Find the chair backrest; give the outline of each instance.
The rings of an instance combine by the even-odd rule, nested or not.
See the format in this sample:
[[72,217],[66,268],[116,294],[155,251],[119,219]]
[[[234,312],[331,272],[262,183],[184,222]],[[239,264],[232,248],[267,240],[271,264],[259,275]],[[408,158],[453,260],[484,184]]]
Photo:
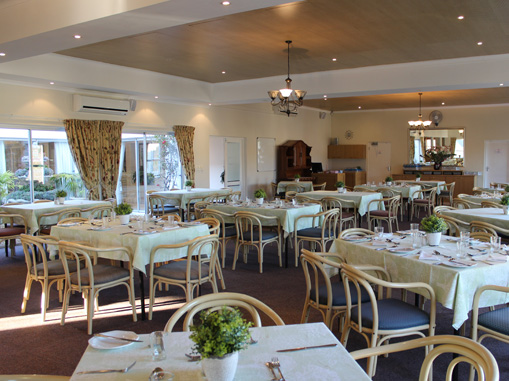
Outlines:
[[81,213],[88,213],[94,217],[94,219],[98,218],[100,219],[106,216],[111,216],[111,214],[113,210],[113,206],[111,205],[99,205],[88,208],[81,209]]
[[458,363],[465,362],[471,365],[476,369],[480,379],[488,381],[499,381],[499,371],[497,361],[489,350],[482,345],[470,339],[464,337],[451,335],[436,335],[402,342],[383,345],[375,347],[350,352],[350,354],[355,360],[392,353],[399,352],[425,347],[433,348],[426,354],[420,370],[419,381],[427,381],[432,371],[432,366],[435,359],[439,358],[441,354],[450,353],[458,355],[453,357],[449,356],[450,362],[448,366],[446,375],[438,375],[440,379],[451,381],[454,369]]
[[162,216],[161,215],[161,220],[166,220],[166,221],[170,218],[168,217],[173,217],[174,221],[179,222],[181,222],[181,218],[178,214],[174,214],[168,213],[170,214],[166,214]]
[[311,198],[311,197],[298,194],[295,197],[298,203],[303,203],[320,204],[321,206],[321,201],[316,199]]
[[180,318],[186,314],[183,325],[183,331],[188,332],[193,321],[193,317],[199,312],[203,310],[219,310],[224,306],[233,307],[237,307],[247,311],[250,315],[256,328],[262,326],[260,315],[258,310],[262,312],[266,315],[277,325],[284,325],[284,322],[278,314],[264,303],[248,295],[238,293],[226,292],[220,292],[201,296],[190,301],[176,311],[169,320],[166,325],[164,330],[167,332],[172,332],[173,328]]
[[162,195],[148,194],[148,200],[150,212],[151,216],[161,216],[165,214],[165,206],[177,208],[181,207],[180,206],[180,201],[178,198],[161,196]]
[[453,198],[453,202],[452,206],[455,208],[460,209],[470,209],[471,207],[471,203],[467,201],[460,198]]
[[45,247],[51,244],[58,244],[58,238],[51,236],[43,236],[43,237],[21,234],[20,236],[28,272],[30,274],[37,275],[38,271],[36,267],[38,263],[43,263],[43,277],[47,278],[49,274],[48,271],[48,256]]
[[313,190],[325,190],[326,188],[327,183],[325,181],[324,183],[318,184],[313,184]]
[[481,232],[490,233],[491,235],[498,236],[497,231],[497,227],[491,224],[485,222],[479,221],[471,221],[470,224],[470,232]]
[[208,201],[199,201],[194,204],[194,207],[195,219],[199,219],[203,217],[202,212],[205,209],[212,203]]
[[229,202],[239,202],[241,199],[241,191],[235,191],[228,195],[226,201]]
[[57,225],[73,223],[77,223],[86,222],[88,221],[88,219],[83,217],[68,217],[70,218],[65,218],[58,221]]
[[219,234],[220,229],[221,225],[220,221],[214,217],[203,217],[195,221],[200,222],[208,225],[209,227],[209,233],[212,234]]
[[220,234],[220,238],[225,238],[226,232],[226,220],[224,219],[229,219],[233,220],[234,216],[233,214],[229,214],[224,212],[212,209],[203,209],[201,212],[202,217],[212,217],[219,221],[221,225]]
[[482,201],[481,203],[481,207],[484,208],[498,208],[502,209],[503,207],[503,205],[499,203],[490,201]]
[[287,192],[292,191],[296,191],[294,192],[298,193],[304,192],[305,189],[304,186],[297,184],[292,184],[294,183],[286,185],[285,190]]
[[236,228],[238,239],[241,241],[254,241],[254,238],[257,238],[257,241],[261,242],[263,237],[262,232],[263,221],[265,222],[269,222],[277,226],[278,234],[280,234],[280,223],[278,218],[274,216],[266,216],[255,213],[244,211],[239,211],[234,214]]
[[339,238],[346,238],[350,236],[370,236],[376,234],[372,231],[367,229],[361,228],[351,228],[342,231]]
[[368,192],[374,193],[378,192],[374,189],[369,187],[362,186],[358,186],[354,188],[356,192],[357,191],[362,192]]
[[322,209],[323,211],[334,209],[336,208],[340,210],[340,214],[342,211],[342,205],[340,201],[337,198],[333,197],[324,197],[321,199]]
[[41,214],[38,218],[38,223],[39,227],[45,226],[49,226],[53,225],[56,218],[56,222],[72,217],[81,217],[81,209],[77,208],[67,208],[69,209],[59,210],[52,212]]
[[458,209],[452,206],[440,205],[438,206],[437,206],[433,209],[433,213],[436,215],[442,214],[441,213],[442,211],[451,210],[453,210]]
[[490,242],[491,238],[491,237],[496,236],[492,234],[487,232],[475,231],[477,232],[471,232],[470,234],[470,238],[478,240],[482,242]]
[[14,227],[14,225],[23,225],[25,228],[25,234],[27,231],[27,222],[25,217],[19,214],[5,213],[1,213],[0,218],[0,223],[5,224],[5,227]]
[[457,220],[451,217],[443,215],[439,215],[444,221],[448,227],[449,235],[459,237],[460,235],[461,229],[457,222]]
[[386,187],[380,187],[376,189],[376,192],[381,193],[383,198],[390,198],[395,196],[394,190],[390,188]]
[[296,191],[288,191],[286,192],[285,193],[285,198],[287,201],[291,201],[292,200],[296,197],[297,193]]
[[273,197],[277,197],[275,196],[279,193],[277,191],[278,184],[273,182],[271,182],[271,187],[273,195]]

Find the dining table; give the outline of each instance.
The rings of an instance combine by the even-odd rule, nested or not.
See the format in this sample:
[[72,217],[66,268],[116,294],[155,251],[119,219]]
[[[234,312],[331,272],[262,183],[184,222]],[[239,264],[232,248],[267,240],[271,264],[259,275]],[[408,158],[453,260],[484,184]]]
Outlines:
[[286,189],[288,185],[296,185],[302,187],[306,192],[308,191],[312,191],[313,189],[313,182],[311,181],[297,181],[299,182],[293,181],[279,181],[277,185],[277,192],[278,194],[287,192],[286,191]]
[[[324,323],[319,323],[257,327],[250,328],[251,334],[256,343],[248,345],[246,349],[240,351],[234,380],[249,381],[274,379],[271,371],[265,364],[276,356],[280,363],[280,368],[286,380],[309,380],[366,381],[370,379],[360,366],[340,343]],[[163,335],[163,341],[166,352],[166,360],[152,361],[152,351],[150,347],[148,334],[134,335],[142,342],[120,342],[118,347],[110,349],[96,349],[100,346],[98,338],[91,338],[87,347],[71,378],[75,381],[87,379],[96,380],[104,379],[105,374],[79,374],[79,372],[106,369],[126,368],[135,361],[135,365],[126,373],[108,373],[108,379],[119,380],[146,381],[154,368],[159,367],[174,374],[174,381],[205,380],[200,361],[190,361],[186,355],[192,352],[193,343],[189,337],[191,332],[171,332]],[[278,350],[320,345],[337,344],[333,346],[283,352],[277,352]]]
[[[65,200],[64,204],[56,204],[52,201],[46,202],[32,203],[13,205],[1,206],[1,209],[6,212],[14,214],[19,214],[25,217],[27,222],[30,234],[34,234],[39,230],[38,219],[42,214],[50,213],[58,211],[63,211],[67,209],[76,208],[83,209],[96,206],[111,205],[111,202],[107,201],[81,200],[82,199],[73,199],[69,200]],[[58,216],[56,215],[45,220],[49,224],[56,224],[57,222]],[[81,217],[88,217],[88,213],[83,213]]]
[[441,180],[428,180],[412,181],[398,180],[397,183],[400,184],[406,184],[411,183],[412,185],[417,184],[417,183],[421,185],[421,188],[430,187],[436,187],[437,189],[437,194],[440,194],[443,187],[446,183],[445,181]]
[[[389,273],[393,282],[423,282],[428,284],[434,289],[437,301],[447,308],[453,310],[452,327],[458,330],[467,319],[472,307],[474,294],[481,287],[488,284],[492,285],[509,286],[509,265],[507,252],[502,250],[500,254],[490,254],[489,245],[479,242],[472,242],[468,249],[466,258],[457,259],[457,237],[442,236],[440,244],[435,247],[425,245],[420,248],[413,248],[411,236],[405,232],[401,235],[389,233],[384,235],[381,241],[370,238],[356,237],[336,240],[329,251],[338,253],[351,265],[372,265],[384,267]],[[504,293],[484,293],[480,303],[480,307],[486,307],[509,302],[509,295]]]
[[500,204],[500,202],[502,197],[499,193],[498,195],[491,193],[483,193],[485,194],[477,195],[462,195],[459,198],[465,201],[469,202],[470,208],[474,209],[476,208],[480,208],[482,207],[481,203],[485,201],[493,202],[496,203]]
[[421,186],[413,184],[412,185],[408,184],[395,185],[387,186],[379,186],[371,184],[366,184],[364,185],[358,185],[354,186],[354,190],[361,188],[369,188],[375,191],[379,188],[387,188],[396,192],[401,193],[401,197],[408,199],[414,199],[414,192],[421,190]]
[[[382,199],[383,197],[381,193],[377,192],[363,192],[357,191],[340,193],[336,191],[318,190],[319,191],[307,192],[303,192],[298,195],[300,195],[309,197],[318,200],[320,200],[325,197],[331,197],[336,198],[340,201],[347,201],[349,202],[341,206],[348,207],[348,203],[353,202],[357,208],[358,214],[363,217],[368,211],[368,205],[370,201]],[[379,205],[378,203],[372,203],[369,210],[374,210],[378,209]],[[382,203],[380,203],[380,207],[384,207]]]
[[472,208],[470,209],[461,209],[447,210],[441,211],[441,215],[453,217],[463,222],[469,223],[473,221],[479,221],[488,223],[496,226],[503,229],[509,230],[509,215],[505,215],[502,208]]
[[153,195],[157,195],[165,197],[169,197],[174,198],[180,200],[180,209],[185,210],[190,199],[194,199],[205,198],[214,195],[223,196],[231,194],[232,192],[231,188],[225,189],[201,188],[191,188],[189,191],[185,189],[181,190],[161,191],[150,193]]

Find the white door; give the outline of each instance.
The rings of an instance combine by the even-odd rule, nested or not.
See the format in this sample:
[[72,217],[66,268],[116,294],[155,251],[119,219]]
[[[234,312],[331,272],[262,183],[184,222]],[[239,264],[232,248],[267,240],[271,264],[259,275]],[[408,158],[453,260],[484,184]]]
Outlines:
[[210,137],[209,161],[210,165],[210,187],[215,188],[228,187],[235,191],[239,190],[245,193],[244,186],[244,138],[216,137]]
[[374,182],[377,184],[384,181],[387,176],[390,176],[391,172],[391,143],[385,142],[370,142],[367,147],[367,164],[366,162],[367,169],[366,180],[369,182]]
[[508,166],[507,164],[509,156],[509,140],[494,140],[492,141],[485,141],[485,156],[484,181],[484,186],[488,188],[491,182],[502,183],[508,183]]

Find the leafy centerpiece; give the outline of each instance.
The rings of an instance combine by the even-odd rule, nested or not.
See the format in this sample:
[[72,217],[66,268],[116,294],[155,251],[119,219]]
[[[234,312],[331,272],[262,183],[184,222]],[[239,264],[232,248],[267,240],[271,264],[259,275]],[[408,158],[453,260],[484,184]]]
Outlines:
[[57,199],[58,204],[63,205],[65,200],[66,195],[67,197],[67,192],[64,190],[58,190],[55,194],[55,196]]
[[428,242],[430,246],[438,246],[440,242],[441,234],[446,231],[448,227],[443,218],[441,218],[435,215],[431,215],[431,216],[423,218],[421,221],[421,229],[427,233]]
[[193,182],[192,180],[186,180],[185,185],[187,191],[191,191],[191,187],[192,188],[194,183]]
[[387,185],[389,186],[392,185],[393,179],[391,176],[387,176],[385,179],[386,186]]
[[120,222],[123,226],[124,225],[128,224],[130,219],[130,215],[132,212],[132,207],[127,203],[119,203],[114,209],[116,214],[119,215]]
[[335,185],[339,193],[344,193],[345,189],[344,186],[345,188],[345,183],[342,181],[337,181]]
[[455,154],[451,152],[450,147],[446,146],[436,146],[430,148],[426,150],[424,155],[420,155],[426,160],[434,163],[434,169],[439,170],[441,167],[443,162],[448,159],[454,156]]
[[193,350],[201,355],[203,371],[208,379],[215,380],[229,381],[234,379],[238,358],[238,352],[246,347],[251,337],[250,335],[249,328],[252,324],[243,319],[240,311],[236,308],[228,308],[224,306],[220,310],[210,311],[202,311],[199,316],[199,324],[190,326],[191,332],[190,339],[195,343]]
[[263,204],[265,198],[267,198],[267,195],[264,189],[259,189],[254,192],[254,196],[256,200],[257,204]]
[[297,182],[301,181],[300,180],[300,176],[301,178],[300,174],[295,174],[294,176],[294,180]]
[[505,215],[509,214],[509,194],[505,194],[501,199],[500,204],[503,205],[503,209]]

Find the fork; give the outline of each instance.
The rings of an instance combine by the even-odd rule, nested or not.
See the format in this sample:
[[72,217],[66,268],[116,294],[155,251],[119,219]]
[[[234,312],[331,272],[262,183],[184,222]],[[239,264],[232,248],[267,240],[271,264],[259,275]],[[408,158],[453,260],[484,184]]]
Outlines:
[[84,374],[88,374],[107,373],[127,373],[136,363],[136,361],[135,360],[132,364],[127,367],[123,369],[111,369],[97,370],[87,371],[83,371],[76,373],[79,375]]
[[271,360],[273,367],[277,369],[280,375],[280,381],[286,381],[284,377],[280,368],[280,363],[278,359],[278,357],[273,357]]

